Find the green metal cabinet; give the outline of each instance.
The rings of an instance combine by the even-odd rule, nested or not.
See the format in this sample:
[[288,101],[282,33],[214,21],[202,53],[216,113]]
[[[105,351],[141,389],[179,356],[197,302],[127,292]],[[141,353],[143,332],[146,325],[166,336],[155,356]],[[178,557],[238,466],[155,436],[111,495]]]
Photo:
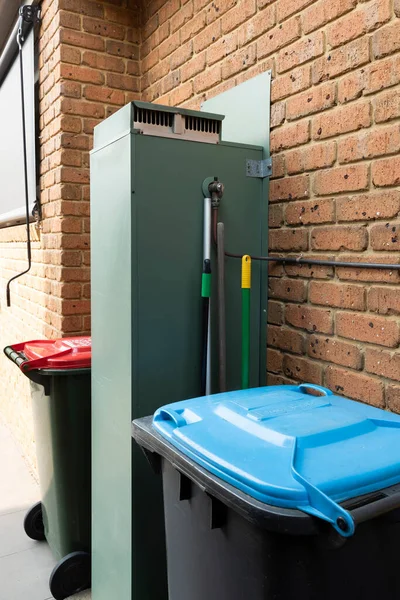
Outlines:
[[[249,175],[248,161],[262,161],[262,148],[231,143],[207,143],[201,139],[202,119],[214,120],[212,115],[179,110],[186,123],[198,130],[199,141],[185,139],[185,135],[175,135],[171,126],[173,109],[133,102],[120,110],[96,128],[94,149],[91,155],[92,299],[92,371],[93,539],[93,600],[167,600],[162,498],[159,479],[151,474],[140,451],[131,445],[131,420],[153,413],[160,405],[200,395],[201,339],[201,282],[203,235],[203,203],[202,183],[207,178],[217,176],[226,186],[219,213],[225,224],[226,249],[236,253],[267,254],[267,180]],[[266,264],[253,261],[250,386],[265,384],[267,275]],[[240,385],[241,335],[240,324],[241,305],[240,260],[226,259],[227,335],[227,389],[238,389]],[[137,111],[160,112],[145,135],[135,123]],[[215,344],[214,358],[213,391],[217,391],[217,352]],[[212,311],[212,337],[216,341],[216,313]],[[217,125],[205,125],[205,129],[216,130]]]

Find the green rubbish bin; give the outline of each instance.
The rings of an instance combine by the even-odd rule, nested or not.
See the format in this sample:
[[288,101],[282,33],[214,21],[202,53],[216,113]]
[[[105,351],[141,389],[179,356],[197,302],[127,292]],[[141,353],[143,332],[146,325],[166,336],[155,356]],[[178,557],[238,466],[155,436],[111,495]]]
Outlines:
[[31,508],[25,517],[24,526],[26,534],[34,540],[46,540],[58,562],[50,576],[50,591],[56,600],[61,600],[90,587],[91,583],[91,365],[91,337],[77,337],[57,340],[32,341],[6,347],[4,351],[7,357],[18,366],[31,383],[38,469],[42,500]]

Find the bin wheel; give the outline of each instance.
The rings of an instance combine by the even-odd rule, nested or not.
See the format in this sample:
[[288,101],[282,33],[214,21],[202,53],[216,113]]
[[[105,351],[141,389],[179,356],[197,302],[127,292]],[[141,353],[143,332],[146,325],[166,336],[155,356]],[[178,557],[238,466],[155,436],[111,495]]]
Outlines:
[[59,561],[51,573],[49,584],[51,593],[56,600],[62,600],[91,587],[91,561],[90,554],[82,551],[78,551],[69,554]]
[[45,536],[43,520],[42,504],[39,502],[32,506],[31,508],[27,513],[24,520],[24,530],[28,537],[32,539],[37,541],[41,541],[45,540]]

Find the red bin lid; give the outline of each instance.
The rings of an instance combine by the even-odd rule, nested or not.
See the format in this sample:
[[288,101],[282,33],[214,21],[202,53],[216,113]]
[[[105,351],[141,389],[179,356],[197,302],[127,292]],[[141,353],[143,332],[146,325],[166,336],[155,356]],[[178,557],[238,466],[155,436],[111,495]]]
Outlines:
[[12,346],[13,350],[23,354],[27,358],[19,367],[24,371],[38,369],[79,369],[91,367],[91,336],[64,338],[56,340],[36,340],[26,342]]

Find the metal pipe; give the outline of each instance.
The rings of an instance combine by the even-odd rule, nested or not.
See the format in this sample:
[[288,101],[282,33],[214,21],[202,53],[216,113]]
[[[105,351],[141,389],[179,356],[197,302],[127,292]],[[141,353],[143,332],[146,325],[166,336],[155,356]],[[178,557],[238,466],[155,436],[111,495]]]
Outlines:
[[23,34],[23,27],[24,21],[23,10],[21,7],[20,12],[19,26],[18,28],[17,41],[19,50],[20,70],[20,88],[22,128],[23,144],[24,181],[25,204],[26,210],[27,249],[27,258],[28,264],[26,269],[9,279],[6,286],[6,291],[7,307],[10,307],[11,301],[10,284],[16,279],[29,272],[31,268],[31,248],[30,225],[29,195],[28,182],[27,154],[26,133],[25,110],[24,78],[23,67],[23,54],[22,47],[24,39]]
[[[204,197],[204,218],[203,241],[203,263],[211,260],[211,197]],[[211,395],[211,335],[210,302],[209,300],[208,313],[207,344],[206,359],[206,372],[205,395]]]
[[226,317],[225,294],[225,278],[224,225],[223,223],[218,223],[217,228],[217,251],[218,273],[218,335],[219,357],[219,392],[226,392]]

